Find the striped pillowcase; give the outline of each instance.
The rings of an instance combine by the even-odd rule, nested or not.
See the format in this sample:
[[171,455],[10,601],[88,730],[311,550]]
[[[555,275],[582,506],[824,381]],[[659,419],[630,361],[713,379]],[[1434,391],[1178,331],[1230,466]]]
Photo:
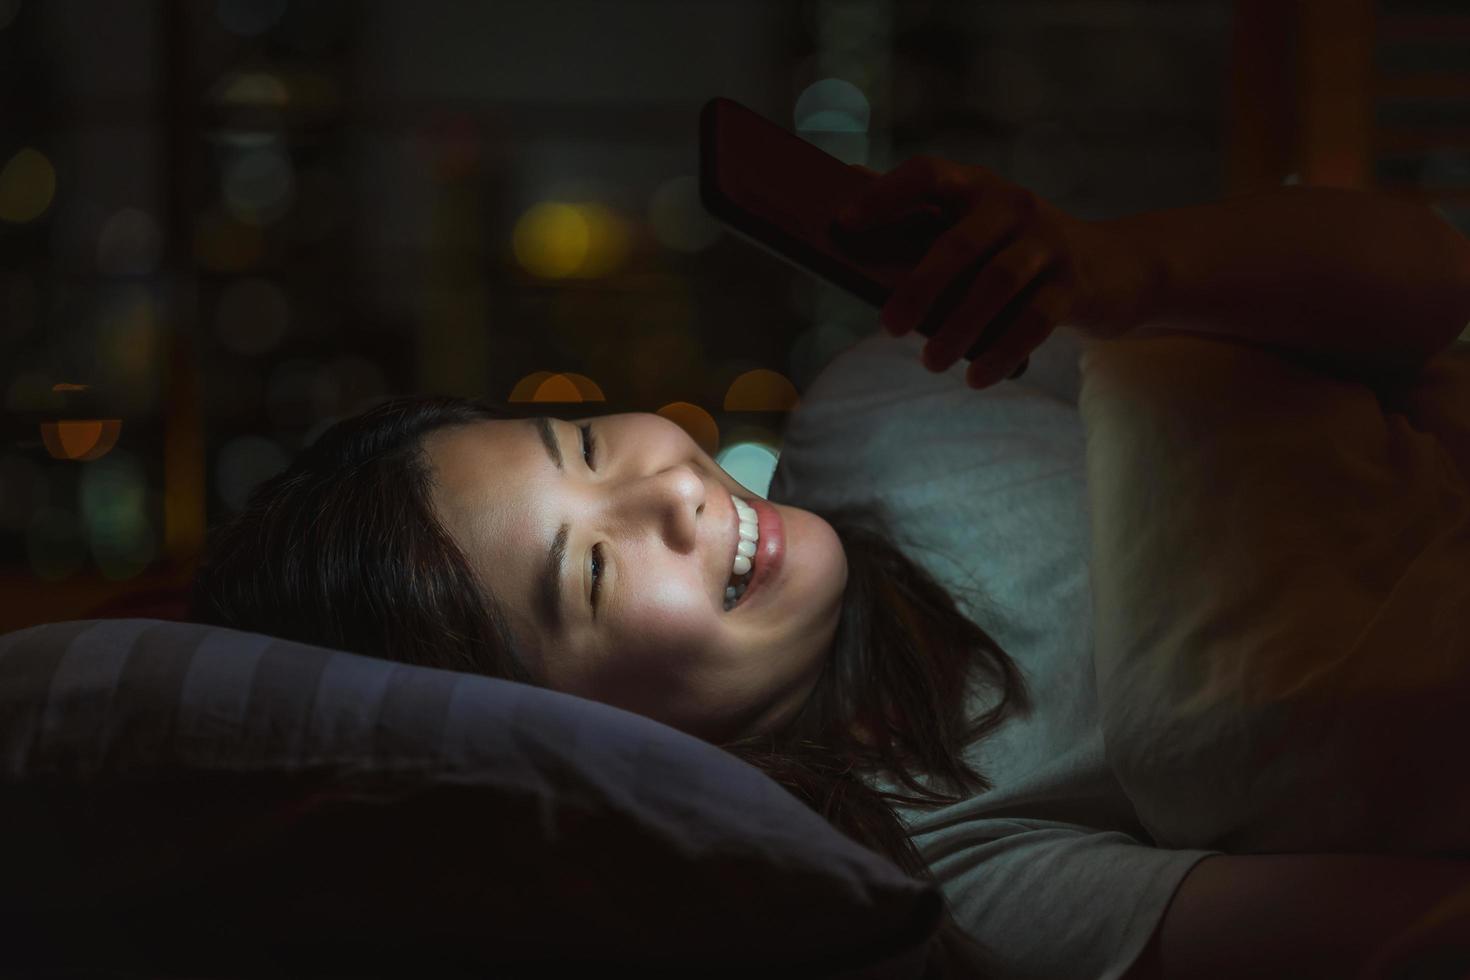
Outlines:
[[0,636],[0,913],[12,938],[0,952],[0,971],[20,965],[173,968],[194,971],[319,967],[369,973],[400,968],[452,977],[520,966],[608,966],[735,976],[774,966],[811,975],[918,977],[941,911],[939,891],[849,840],[757,770],[695,737],[610,706],[519,683],[385,661],[224,628],[150,619],[104,619],[50,624]]

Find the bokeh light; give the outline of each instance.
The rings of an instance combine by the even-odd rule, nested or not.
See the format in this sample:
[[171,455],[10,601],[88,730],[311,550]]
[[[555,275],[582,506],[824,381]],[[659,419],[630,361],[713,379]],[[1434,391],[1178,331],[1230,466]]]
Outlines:
[[122,423],[120,419],[93,419],[89,420],[65,420],[42,422],[40,428],[43,441],[49,454],[54,458],[84,462],[98,459],[107,454],[114,446],[120,434]]
[[745,372],[734,380],[726,392],[723,408],[728,411],[785,412],[794,408],[799,399],[796,389],[789,379],[777,372],[762,367]]
[[248,435],[235,438],[221,447],[217,455],[215,473],[217,490],[221,499],[233,510],[240,510],[245,506],[250,493],[258,484],[283,470],[289,462],[286,452],[278,443],[260,436]]
[[226,76],[216,87],[215,99],[221,103],[232,105],[266,106],[274,108],[285,107],[290,101],[290,92],[284,82],[276,75],[266,71],[241,71]]
[[558,278],[571,275],[583,264],[590,247],[591,231],[580,210],[570,205],[552,202],[543,202],[530,208],[517,223],[514,232],[514,248],[517,259],[527,271],[544,278]]
[[606,275],[621,267],[630,249],[631,231],[626,221],[606,207],[593,202],[571,203],[548,201],[531,206],[517,222],[513,234],[513,250],[519,264],[530,273],[542,278],[594,278]]
[[566,372],[537,371],[522,378],[513,388],[507,400],[511,402],[583,402],[606,401],[603,391],[594,381],[582,374]]
[[27,146],[14,154],[0,171],[0,220],[18,224],[30,222],[43,215],[53,202],[56,186],[56,174],[50,161],[38,150]]
[[799,95],[794,109],[795,127],[799,132],[844,133],[866,133],[869,127],[871,111],[868,99],[856,85],[840,78],[827,78],[812,83]]
[[563,401],[567,402],[606,401],[602,391],[594,382],[582,375],[565,372],[550,377],[541,382],[532,398],[533,401]]
[[523,377],[514,385],[507,399],[508,402],[530,402],[535,399],[535,395],[541,384],[547,379],[553,376],[555,372],[542,370],[534,372]]
[[531,400],[535,402],[578,402],[582,400],[581,393],[575,384],[568,378],[561,374],[555,374],[543,381],[538,387]]
[[656,240],[664,246],[676,251],[691,253],[698,252],[714,244],[723,234],[723,227],[709,215],[701,202],[697,177],[685,175],[667,180],[656,189],[650,199],[648,210],[648,222]]
[[158,535],[147,513],[147,476],[141,461],[131,453],[120,451],[89,466],[82,472],[79,491],[82,519],[95,563],[105,577],[115,580],[131,578],[146,568],[158,552]]
[[234,281],[221,292],[215,312],[215,333],[221,344],[229,350],[249,356],[264,354],[277,346],[285,335],[291,321],[292,311],[290,299],[280,286],[269,280],[258,278],[245,278]]
[[739,441],[732,444],[716,456],[716,461],[734,479],[753,493],[765,499],[778,461],[778,452],[770,446],[757,441]]
[[658,409],[656,414],[676,423],[696,442],[704,452],[713,457],[719,449],[720,438],[718,425],[708,411],[697,405],[684,401],[676,401],[667,404]]
[[242,149],[232,154],[225,166],[222,183],[223,200],[228,211],[239,220],[250,225],[268,225],[284,216],[291,208],[295,199],[295,184],[292,164],[286,152],[274,143],[267,145]]
[[108,276],[149,276],[157,269],[162,245],[162,236],[157,222],[147,211],[129,206],[113,214],[104,224],[97,243],[97,260],[100,271]]

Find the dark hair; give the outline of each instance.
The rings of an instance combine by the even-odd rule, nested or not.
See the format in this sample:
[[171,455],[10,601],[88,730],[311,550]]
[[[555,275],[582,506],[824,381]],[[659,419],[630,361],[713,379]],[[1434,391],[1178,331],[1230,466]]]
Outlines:
[[[398,661],[538,683],[518,650],[505,610],[480,582],[464,554],[435,516],[430,495],[432,475],[421,440],[435,430],[481,421],[521,417],[489,401],[437,396],[395,398],[331,426],[282,472],[258,485],[239,514],[213,531],[190,591],[190,619]],[[965,745],[994,731],[1012,712],[1030,708],[1024,681],[1013,662],[985,631],[958,610],[950,593],[894,545],[890,522],[878,507],[817,511],[836,531],[846,555],[848,575],[832,654],[801,712],[779,731],[727,741],[721,747],[762,770],[849,837],[889,858],[915,877],[934,878],[889,803],[932,808],[990,788],[990,782],[963,759]],[[946,915],[930,977],[997,975],[984,950]],[[966,708],[982,683],[998,692],[992,707],[972,720]],[[886,777],[910,792],[881,792],[867,780]],[[939,784],[937,790],[919,782],[925,775]]]

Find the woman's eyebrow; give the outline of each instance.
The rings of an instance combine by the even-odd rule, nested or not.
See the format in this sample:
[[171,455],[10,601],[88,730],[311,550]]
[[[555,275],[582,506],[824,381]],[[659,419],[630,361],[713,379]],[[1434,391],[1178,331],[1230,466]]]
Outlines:
[[551,418],[544,416],[539,416],[527,420],[535,427],[548,456],[559,471],[564,471],[562,456]]

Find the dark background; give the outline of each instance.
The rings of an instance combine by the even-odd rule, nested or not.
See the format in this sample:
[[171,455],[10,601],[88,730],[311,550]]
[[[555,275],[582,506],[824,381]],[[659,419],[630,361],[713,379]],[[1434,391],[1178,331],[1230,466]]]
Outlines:
[[845,159],[883,170],[919,152],[985,165],[1085,219],[1200,203],[1288,182],[1383,189],[1422,197],[1470,233],[1470,11],[1461,0],[1016,0],[905,2],[878,0],[423,0],[401,3],[331,0],[0,0],[0,630],[90,614],[102,603],[184,583],[206,532],[328,424],[393,394],[430,391],[485,396],[563,415],[663,410],[720,457],[743,442],[779,453],[783,415],[831,356],[877,328],[877,313],[722,232],[700,209],[695,186],[697,110],[711,96],[733,97]]

